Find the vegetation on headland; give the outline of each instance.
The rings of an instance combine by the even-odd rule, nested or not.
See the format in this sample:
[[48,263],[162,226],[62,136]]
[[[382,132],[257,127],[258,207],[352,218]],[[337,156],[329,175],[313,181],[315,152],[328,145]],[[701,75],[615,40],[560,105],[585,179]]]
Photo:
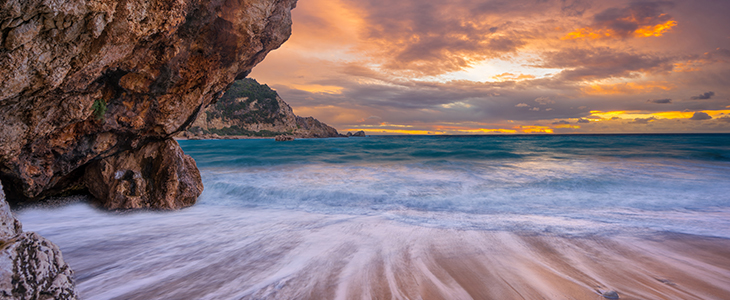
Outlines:
[[235,81],[227,91],[218,100],[207,107],[205,111],[192,125],[183,136],[193,138],[225,138],[233,136],[267,137],[286,136],[309,137],[331,137],[340,136],[335,129],[311,117],[301,117],[294,115],[292,110],[275,91],[265,84],[260,84],[254,79],[247,78]]
[[213,109],[206,112],[208,121],[216,118],[220,118],[232,120],[239,120],[244,123],[272,123],[277,119],[285,116],[279,113],[279,104],[277,100],[278,94],[265,84],[260,84],[254,79],[246,78],[244,79],[235,81],[222,97],[213,105]]

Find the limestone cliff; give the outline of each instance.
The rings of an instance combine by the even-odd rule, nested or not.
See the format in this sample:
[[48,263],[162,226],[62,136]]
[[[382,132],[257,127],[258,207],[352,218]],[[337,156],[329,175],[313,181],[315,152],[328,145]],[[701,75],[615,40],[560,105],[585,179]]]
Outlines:
[[304,118],[295,115],[291,107],[273,90],[266,85],[261,85],[255,79],[246,78],[235,82],[216,103],[207,107],[204,113],[199,115],[185,136],[193,138],[213,134],[224,136],[237,135],[271,137],[281,135],[287,135],[306,138],[323,137],[335,137],[339,136],[335,129],[311,117]]
[[[39,0],[0,0],[0,137],[0,174],[10,201],[39,198],[85,187],[83,177],[88,165],[100,160],[122,156],[129,158],[145,157],[137,153],[149,142],[163,141],[188,127],[205,107],[218,98],[236,78],[242,78],[272,50],[278,47],[289,37],[291,30],[290,10],[294,8],[296,0],[91,0],[69,1]],[[195,194],[198,184],[189,184],[183,194]],[[152,176],[161,176],[157,172],[142,173]],[[107,187],[123,186],[121,181]],[[179,145],[177,149],[161,154],[178,153]]]

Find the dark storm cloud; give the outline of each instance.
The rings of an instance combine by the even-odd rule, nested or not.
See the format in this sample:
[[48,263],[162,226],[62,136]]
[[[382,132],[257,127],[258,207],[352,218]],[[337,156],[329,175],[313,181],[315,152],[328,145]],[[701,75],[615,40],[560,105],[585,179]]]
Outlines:
[[638,1],[632,3],[628,6],[623,8],[609,8],[595,15],[592,27],[596,28],[612,30],[617,35],[621,37],[626,37],[632,35],[638,29],[644,26],[650,26],[665,23],[673,18],[663,12],[664,9],[672,7],[674,3],[667,1]]
[[537,65],[537,67],[567,69],[560,72],[557,76],[563,79],[574,81],[593,80],[616,77],[633,77],[639,73],[648,73],[667,72],[672,70],[673,66],[671,58],[657,56],[652,54],[645,54],[629,52],[623,52],[605,47],[600,48],[588,49],[571,48],[555,52],[544,53],[542,64]]
[[702,112],[695,112],[691,118],[688,119],[693,120],[708,120],[713,118],[708,114],[703,112]]
[[651,100],[647,100],[648,103],[664,104],[668,104],[672,103],[672,100],[670,99],[655,99]]
[[714,92],[710,91],[705,93],[698,95],[700,96],[695,96],[691,97],[691,100],[707,100],[712,98],[715,94]]

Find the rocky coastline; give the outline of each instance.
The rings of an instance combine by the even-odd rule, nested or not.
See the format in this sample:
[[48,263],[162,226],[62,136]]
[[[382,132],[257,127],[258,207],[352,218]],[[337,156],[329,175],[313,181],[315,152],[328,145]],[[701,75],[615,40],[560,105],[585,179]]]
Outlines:
[[0,299],[75,299],[73,273],[54,244],[34,233],[23,232],[8,206],[41,201],[49,197],[88,192],[107,209],[177,209],[194,204],[203,187],[195,162],[183,152],[173,137],[188,128],[205,108],[219,99],[235,79],[242,79],[272,50],[278,48],[291,34],[291,11],[296,5],[296,0],[129,0],[125,1],[97,0],[70,2],[30,0],[0,2],[0,122],[0,214],[2,221],[0,228]]
[[264,137],[273,138],[277,136],[289,136],[295,138],[316,138],[337,137],[341,136],[336,129],[312,117],[303,117],[295,115],[292,108],[272,89],[265,84],[260,84],[254,79],[246,78],[240,80],[236,80],[232,85],[216,103],[210,105],[200,114],[187,131],[182,132],[179,136],[190,139],[221,139],[229,137]]

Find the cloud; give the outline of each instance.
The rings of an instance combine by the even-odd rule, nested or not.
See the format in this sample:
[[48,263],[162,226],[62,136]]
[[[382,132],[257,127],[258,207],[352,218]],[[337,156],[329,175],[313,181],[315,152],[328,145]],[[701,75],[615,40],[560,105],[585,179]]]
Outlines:
[[507,72],[493,76],[492,77],[492,78],[497,80],[504,81],[513,80],[511,81],[530,79],[534,79],[535,77],[534,75],[516,74],[515,74]]
[[561,10],[564,15],[574,17],[578,17],[583,15],[585,11],[591,7],[591,3],[589,1],[579,0],[561,0]]
[[620,8],[612,8],[606,9],[594,15],[592,23],[587,27],[581,28],[567,34],[563,39],[594,39],[613,38],[642,37],[661,36],[666,32],[672,29],[677,23],[671,16],[663,12],[664,8],[669,8],[673,6],[673,2],[663,1],[635,1],[626,7]]
[[668,104],[672,103],[672,100],[670,99],[656,99],[650,100],[652,99],[645,101],[648,103],[664,104]]
[[708,114],[704,112],[695,112],[691,118],[688,119],[693,120],[699,121],[703,120],[708,120],[713,118]]
[[529,110],[534,111],[540,111],[540,108],[538,107],[533,107]]
[[590,123],[590,120],[582,118],[581,118],[576,122],[581,123]]
[[695,96],[691,97],[691,100],[707,100],[712,98],[715,94],[714,92],[710,91],[705,93],[698,95],[700,96]]
[[564,120],[560,120],[560,121],[553,122],[552,125],[567,125],[572,124],[568,121]]
[[647,124],[651,122],[656,121],[657,119],[656,117],[652,116],[653,117],[645,118],[636,118],[631,122],[629,123],[636,124]]
[[535,67],[565,69],[558,74],[559,78],[571,81],[597,80],[609,78],[631,78],[643,73],[665,73],[671,71],[673,67],[673,59],[647,53],[638,53],[621,51],[607,47],[597,48],[573,48],[563,49],[559,51],[544,53],[542,63]]
[[540,97],[536,99],[535,98],[535,102],[539,103],[540,105],[544,105],[553,104],[556,102],[552,100],[548,97]]
[[[719,41],[727,41],[730,19],[722,15],[730,6],[728,1],[703,0],[699,3],[677,2],[675,9],[667,2],[648,1],[546,0],[522,1],[490,0],[477,1],[465,0],[302,0],[296,11],[292,38],[255,68],[251,76],[275,88],[295,110],[301,110],[335,126],[384,123],[420,126],[424,124],[468,124],[482,128],[511,128],[535,124],[576,126],[578,132],[707,132],[711,125],[729,132],[730,124],[711,111],[730,105],[726,98],[730,88],[730,48]],[[583,27],[613,32],[611,38],[570,40],[560,40],[567,32]],[[679,24],[661,38],[637,38],[636,31],[645,27],[664,24],[674,20]],[[643,111],[635,115],[605,116],[601,122],[591,119],[591,111]],[[650,115],[667,107],[689,112],[672,121],[659,114],[653,121]],[[686,120],[699,111],[708,112],[715,120],[696,122]],[[702,91],[715,91],[712,100],[688,101]],[[550,124],[569,119],[569,124]],[[592,123],[576,123],[582,118]]]
[[371,58],[376,59],[383,68],[391,71],[422,75],[437,75],[462,70],[484,60],[507,57],[528,45],[530,41],[545,38],[540,33],[547,30],[543,22],[556,22],[546,17],[549,12],[558,13],[561,8],[574,14],[588,7],[581,1],[569,1],[561,6],[556,4],[557,0],[539,0],[529,5],[519,1],[423,0],[343,0],[362,18],[365,25],[362,29],[363,46]]
[[730,123],[730,116],[722,116],[724,117],[717,118],[717,120],[723,122]]

